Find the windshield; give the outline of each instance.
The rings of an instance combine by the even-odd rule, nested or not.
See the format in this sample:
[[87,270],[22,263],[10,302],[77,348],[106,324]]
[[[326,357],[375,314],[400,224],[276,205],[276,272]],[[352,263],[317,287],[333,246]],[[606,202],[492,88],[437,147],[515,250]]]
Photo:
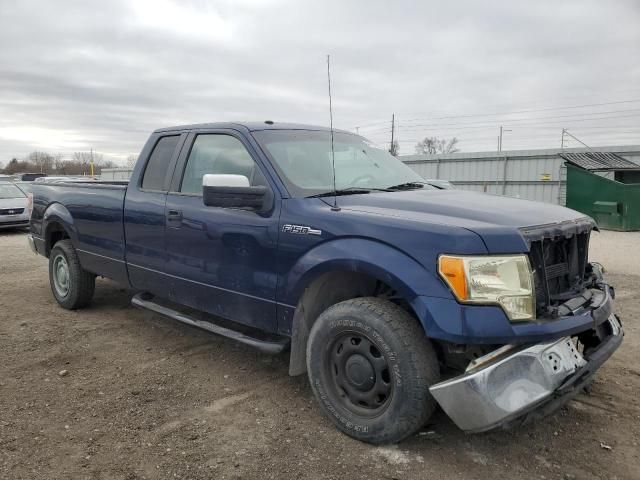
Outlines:
[[32,191],[32,183],[30,182],[16,182],[15,185],[26,194],[31,193]]
[[[269,157],[292,196],[301,197],[333,192],[333,179],[331,145],[331,133],[326,131],[292,130],[266,130],[253,133]],[[349,189],[376,190],[409,183],[417,183],[424,184],[424,180],[415,172],[385,150],[356,135],[338,132],[334,134],[335,168],[336,190]]]
[[26,196],[19,188],[12,184],[0,184],[0,199],[23,198]]

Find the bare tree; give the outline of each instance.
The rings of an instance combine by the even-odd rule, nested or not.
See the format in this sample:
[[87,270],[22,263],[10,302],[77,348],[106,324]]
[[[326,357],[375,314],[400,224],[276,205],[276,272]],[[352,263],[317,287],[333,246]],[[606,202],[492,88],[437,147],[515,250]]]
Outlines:
[[444,139],[440,139],[436,137],[426,137],[423,141],[416,143],[415,150],[416,154],[434,154],[455,153],[460,150],[456,147],[458,141],[457,137],[453,137],[449,140]]
[[26,162],[22,161],[20,161],[16,158],[12,158],[12,159],[8,164],[4,170],[4,173],[9,174],[14,174],[26,170]]
[[40,173],[50,173],[53,171],[54,161],[54,157],[46,152],[35,151],[29,154],[27,158],[27,162],[35,167],[34,170]]
[[[89,171],[89,167],[91,159],[91,155],[90,152],[74,152],[72,158],[73,158],[72,162],[74,165],[73,171],[77,169],[80,170],[73,173],[78,174],[86,175]],[[68,166],[71,167],[71,165]]]
[[98,168],[100,171],[105,168],[113,168],[117,167],[117,165],[114,161],[110,160],[104,160]]
[[92,156],[94,167],[99,167],[103,166],[105,162],[104,157],[102,154],[93,152]]
[[137,162],[138,156],[136,155],[129,155],[126,160],[126,166],[132,168],[134,167],[136,162]]
[[65,168],[67,164],[63,159],[62,155],[58,155],[54,160],[54,167],[56,171],[57,174],[66,174],[65,172]]
[[89,151],[90,152],[85,151],[83,152],[73,152],[73,162],[80,167],[80,172],[74,172],[75,174],[79,174],[86,175],[91,173],[91,163],[93,162],[94,169],[94,173],[97,173],[100,169],[104,162],[104,158],[102,154]]
[[[71,160],[64,160],[63,155],[59,154],[52,155],[45,152],[36,151],[28,155],[25,159],[21,160],[14,158],[8,163],[4,169],[4,173],[10,174],[28,172],[33,172],[62,175],[89,175],[91,172],[91,164],[92,156],[91,152],[74,152]],[[105,160],[103,155],[93,152],[94,174],[98,175],[102,168],[112,168],[118,166],[111,160]],[[0,171],[2,171],[1,164]]]
[[98,153],[85,151],[83,152],[73,152],[73,159],[81,164],[85,165],[89,165],[93,161],[94,165],[100,165],[103,161],[103,155]]

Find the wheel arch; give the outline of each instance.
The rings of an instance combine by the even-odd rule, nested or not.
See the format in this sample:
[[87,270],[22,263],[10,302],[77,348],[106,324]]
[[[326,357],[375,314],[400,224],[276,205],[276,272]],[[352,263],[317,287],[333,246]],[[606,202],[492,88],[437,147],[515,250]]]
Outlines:
[[54,245],[59,241],[66,238],[70,239],[74,245],[76,245],[77,233],[75,227],[75,223],[69,211],[61,204],[55,203],[48,207],[43,216],[43,235],[45,251],[45,256],[48,258]]
[[[285,284],[291,286],[287,296],[292,305],[296,305],[291,326],[291,338],[290,375],[300,375],[306,372],[306,349],[310,331],[318,316],[331,305],[357,297],[375,296],[384,297],[400,305],[416,318],[426,335],[427,328],[413,307],[415,298],[428,292],[436,292],[441,293],[442,285],[434,275],[414,259],[394,248],[385,244],[369,240],[351,239],[356,241],[343,241],[312,250],[299,261]],[[315,260],[314,264],[309,264],[311,259]]]

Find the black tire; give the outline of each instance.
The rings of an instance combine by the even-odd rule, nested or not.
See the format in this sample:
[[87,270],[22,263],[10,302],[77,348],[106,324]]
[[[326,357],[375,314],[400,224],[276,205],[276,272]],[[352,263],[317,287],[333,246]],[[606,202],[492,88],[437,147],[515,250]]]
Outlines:
[[[81,267],[79,259],[75,250],[70,240],[66,239],[57,242],[52,249],[49,258],[49,276],[51,289],[54,297],[60,306],[66,309],[73,310],[87,306],[91,301],[93,297],[95,289],[95,275],[86,271]],[[67,281],[63,283],[64,273],[57,274],[65,264],[67,271]]]
[[311,330],[307,348],[307,369],[312,389],[323,411],[341,431],[356,439],[373,444],[396,443],[413,434],[424,425],[435,409],[436,403],[428,388],[440,379],[438,360],[433,347],[416,319],[400,307],[388,301],[377,298],[357,298],[339,303],[330,307],[321,314]]

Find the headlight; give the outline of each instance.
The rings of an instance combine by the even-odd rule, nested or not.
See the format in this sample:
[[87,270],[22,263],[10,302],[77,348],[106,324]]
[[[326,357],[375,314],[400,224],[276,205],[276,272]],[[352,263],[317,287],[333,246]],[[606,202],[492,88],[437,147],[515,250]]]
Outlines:
[[532,274],[527,255],[483,256],[459,256],[441,255],[438,262],[439,273],[450,287],[459,301],[467,303],[490,304],[497,304],[501,306],[512,321],[525,321],[535,318],[535,298],[532,281]]

